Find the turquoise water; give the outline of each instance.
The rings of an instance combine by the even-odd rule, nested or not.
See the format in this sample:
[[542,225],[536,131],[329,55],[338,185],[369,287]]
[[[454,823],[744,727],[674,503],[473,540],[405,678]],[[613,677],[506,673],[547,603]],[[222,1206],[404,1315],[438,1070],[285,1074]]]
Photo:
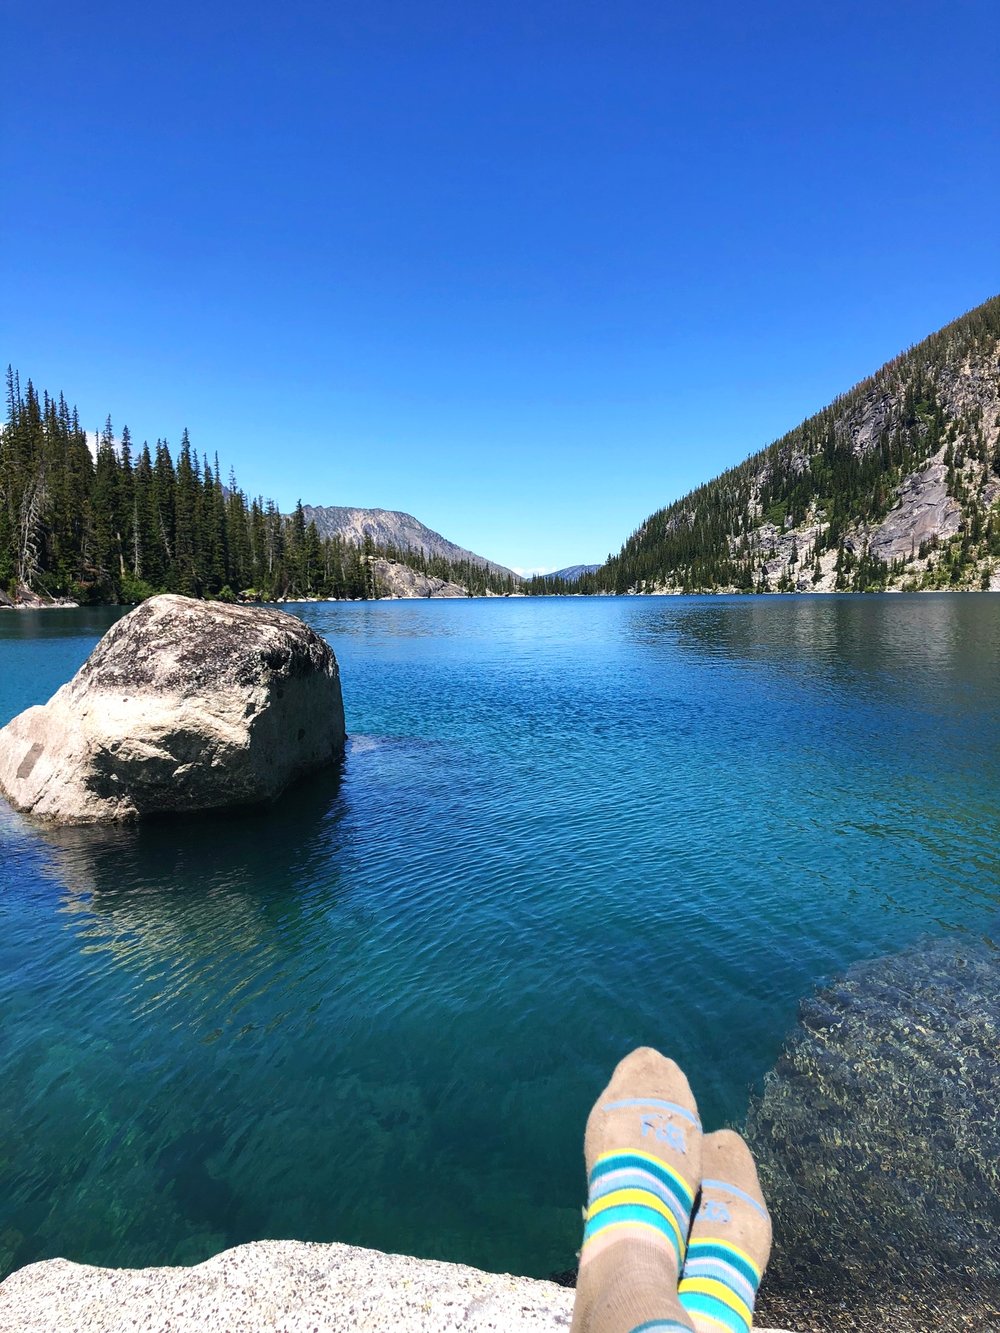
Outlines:
[[[114,830],[39,831],[5,810],[0,816],[0,1272],[52,1254],[103,1264],[188,1263],[252,1237],[334,1239],[539,1275],[570,1267],[579,1241],[584,1117],[614,1062],[635,1043],[653,1043],[683,1063],[709,1126],[738,1121],[814,985],[857,961],[895,952],[921,939],[995,934],[1000,891],[996,830],[1000,813],[1000,596],[866,598],[546,599],[311,605],[295,608],[331,641],[341,663],[350,742],[341,771],[293,792],[268,813]],[[0,614],[0,722],[49,696],[82,661],[114,613],[80,611]]]

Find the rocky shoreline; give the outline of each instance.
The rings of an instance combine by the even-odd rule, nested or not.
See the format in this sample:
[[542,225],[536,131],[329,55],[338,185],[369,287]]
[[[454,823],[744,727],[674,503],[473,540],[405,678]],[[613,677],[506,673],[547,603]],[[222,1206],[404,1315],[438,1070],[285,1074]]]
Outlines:
[[0,588],[0,610],[34,610],[57,609],[74,609],[79,607],[79,603],[69,598],[59,598],[53,599],[43,597],[24,585],[21,585],[13,597],[9,595]]

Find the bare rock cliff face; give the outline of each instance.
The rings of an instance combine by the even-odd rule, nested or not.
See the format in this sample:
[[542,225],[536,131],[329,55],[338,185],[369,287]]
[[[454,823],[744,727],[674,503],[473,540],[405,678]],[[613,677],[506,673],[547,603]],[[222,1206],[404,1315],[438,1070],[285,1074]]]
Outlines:
[[398,562],[378,558],[375,563],[375,573],[379,586],[391,597],[404,599],[427,598],[451,598],[466,597],[469,591],[462,585],[437,577],[424,574]]
[[27,709],[0,731],[0,790],[17,810],[57,823],[111,822],[170,812],[190,812],[269,801],[298,777],[332,762],[344,749],[345,727],[338,667],[331,648],[299,619],[279,611],[201,602],[177,596],[157,596],[140,605],[111,628],[77,674],[44,705]]
[[962,508],[948,492],[946,481],[947,469],[942,459],[943,449],[922,471],[912,474],[900,485],[896,506],[871,536],[870,547],[873,554],[887,561],[912,559],[923,543],[946,540],[958,533],[962,522]]
[[651,515],[596,574],[597,587],[616,592],[794,592],[983,590],[1000,588],[1000,296],[995,296],[904,352],[760,451]]

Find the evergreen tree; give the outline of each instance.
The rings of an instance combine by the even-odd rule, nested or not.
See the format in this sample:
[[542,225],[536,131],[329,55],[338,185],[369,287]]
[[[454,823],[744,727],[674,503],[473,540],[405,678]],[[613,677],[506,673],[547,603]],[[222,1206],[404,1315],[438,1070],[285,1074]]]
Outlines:
[[199,596],[201,591],[201,582],[198,576],[197,561],[199,546],[198,521],[200,504],[199,497],[200,488],[194,466],[188,429],[184,428],[182,435],[180,449],[177,461],[174,494],[174,548],[170,579],[174,591],[186,596]]

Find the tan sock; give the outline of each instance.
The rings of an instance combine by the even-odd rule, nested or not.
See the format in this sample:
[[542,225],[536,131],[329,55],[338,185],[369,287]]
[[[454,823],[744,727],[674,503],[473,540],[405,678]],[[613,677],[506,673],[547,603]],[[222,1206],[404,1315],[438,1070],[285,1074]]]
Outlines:
[[725,1130],[705,1136],[703,1141],[701,1202],[692,1227],[679,1290],[681,1302],[698,1333],[747,1333],[752,1328],[754,1300],[771,1248],[771,1224],[750,1150],[736,1132]]
[[588,1118],[585,1140],[585,1158],[588,1176],[588,1204],[571,1333],[691,1333],[693,1325],[678,1301],[677,1283],[685,1252],[692,1206],[700,1184],[702,1134],[695,1100],[681,1068],[651,1048],[638,1048],[620,1062]]

